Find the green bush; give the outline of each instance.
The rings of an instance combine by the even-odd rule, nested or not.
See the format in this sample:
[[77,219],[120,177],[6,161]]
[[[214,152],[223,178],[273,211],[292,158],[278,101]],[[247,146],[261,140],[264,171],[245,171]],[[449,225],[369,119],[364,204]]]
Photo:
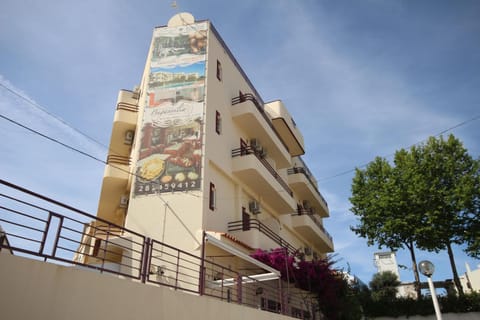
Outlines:
[[[392,317],[422,315],[420,316],[430,315],[435,313],[432,302],[431,297],[422,297],[417,300],[410,298],[399,298],[392,300],[389,299],[376,301],[372,299],[366,300],[363,306],[364,314],[367,317]],[[440,308],[442,313],[455,313],[476,312],[480,311],[480,293],[470,293],[472,294],[467,294],[463,297],[457,296],[446,296],[438,297]]]

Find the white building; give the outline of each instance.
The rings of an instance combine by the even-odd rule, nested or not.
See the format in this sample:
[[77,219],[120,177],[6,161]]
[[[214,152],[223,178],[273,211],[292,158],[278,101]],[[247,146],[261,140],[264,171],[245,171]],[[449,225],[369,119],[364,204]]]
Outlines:
[[463,275],[459,276],[461,282],[464,293],[479,292],[480,292],[480,264],[478,265],[476,269],[472,271],[469,264],[467,262],[466,265],[466,273]]
[[[249,255],[257,249],[268,250],[282,247],[291,254],[303,254],[307,260],[322,257],[334,250],[333,240],[323,226],[323,219],[329,217],[329,209],[312,174],[301,157],[305,152],[303,137],[286,107],[280,100],[265,103],[210,21],[195,21],[189,13],[181,13],[171,18],[167,26],[155,28],[140,87],[133,91],[120,90],[110,143],[110,150],[103,180],[97,215],[100,218],[180,249],[195,256],[207,258],[235,270],[251,270],[249,276],[268,281],[271,273],[259,274],[259,266]],[[89,254],[78,253],[75,260],[92,264],[99,263],[91,254],[99,252],[102,227],[89,225],[90,238],[83,241]],[[125,256],[120,245],[116,243],[106,254],[111,254],[110,263],[118,263],[119,268],[144,257]],[[168,279],[168,261],[161,260],[153,271]],[[210,276],[215,281],[223,276],[219,272]],[[268,305],[276,306],[278,302],[269,297]]]
[[[389,271],[393,273],[397,276],[398,280],[401,281],[400,276],[398,265],[396,260],[396,256],[395,252],[378,252],[374,254],[374,263],[377,268],[378,273]],[[416,295],[415,287],[413,283],[401,283],[398,287],[397,297],[409,297],[416,298],[417,294]]]

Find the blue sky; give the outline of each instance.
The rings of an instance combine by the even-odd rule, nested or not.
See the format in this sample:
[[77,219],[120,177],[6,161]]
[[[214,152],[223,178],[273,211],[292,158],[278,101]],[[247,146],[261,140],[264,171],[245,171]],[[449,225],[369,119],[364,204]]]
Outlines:
[[[105,160],[110,133],[118,89],[131,89],[140,82],[154,26],[164,25],[177,10],[190,12],[199,20],[211,20],[265,101],[282,99],[304,135],[307,153],[304,158],[319,182],[320,189],[329,204],[331,217],[325,220],[325,227],[333,236],[341,267],[347,266],[367,283],[376,271],[373,262],[373,253],[380,250],[367,246],[365,240],[357,238],[348,228],[355,223],[348,200],[354,168],[369,162],[377,155],[386,156],[463,122],[480,115],[480,3],[476,1],[402,1],[376,0],[354,1],[278,0],[208,1],[178,0],[177,9],[171,8],[171,1],[134,1],[118,0],[54,1],[3,0],[0,14],[0,113]],[[95,214],[104,168],[102,164],[61,147],[0,119],[0,129],[2,133],[0,167],[3,178]],[[461,139],[474,157],[480,156],[480,123],[478,119],[449,131]],[[418,260],[429,259],[438,266],[434,279],[452,278],[447,253],[418,252]],[[468,257],[457,247],[456,260],[459,272],[464,274],[466,261],[474,268],[480,262]],[[5,87],[18,91],[55,116],[56,120],[10,93]],[[410,266],[409,253],[398,252],[398,263]],[[414,279],[410,270],[401,271],[401,280],[408,281]],[[78,131],[85,133],[99,144],[81,135]]]

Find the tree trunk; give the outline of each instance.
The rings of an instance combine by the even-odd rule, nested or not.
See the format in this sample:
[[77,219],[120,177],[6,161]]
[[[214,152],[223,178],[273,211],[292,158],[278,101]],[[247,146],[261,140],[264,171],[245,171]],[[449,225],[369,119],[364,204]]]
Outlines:
[[464,294],[458,274],[455,263],[453,252],[452,248],[450,243],[446,243],[448,244],[446,245],[450,263],[454,279],[454,282],[457,290],[460,296],[463,296]]
[[411,257],[412,263],[412,269],[414,274],[415,282],[414,280],[415,289],[417,296],[418,300],[421,296],[420,279],[418,270],[417,265],[413,242],[411,242],[407,244],[407,248],[409,249]]

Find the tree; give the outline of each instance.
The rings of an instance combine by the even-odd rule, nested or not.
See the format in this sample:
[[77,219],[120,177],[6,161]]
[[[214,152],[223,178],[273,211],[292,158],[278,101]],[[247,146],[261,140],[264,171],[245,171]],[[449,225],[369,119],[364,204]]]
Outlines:
[[397,275],[390,271],[384,271],[386,272],[375,273],[372,279],[369,284],[371,291],[371,296],[374,301],[393,301],[396,297],[398,289],[397,288],[400,284]]
[[415,252],[415,241],[416,229],[421,223],[421,214],[414,210],[418,207],[411,205],[412,191],[409,185],[412,173],[404,168],[409,166],[408,158],[405,157],[405,152],[401,150],[396,157],[398,167],[392,168],[385,159],[378,157],[367,166],[365,170],[357,169],[352,185],[351,210],[359,219],[359,225],[350,228],[360,236],[367,239],[369,245],[377,244],[379,248],[386,247],[393,251],[406,247],[410,253],[415,281],[417,296],[420,296],[420,279],[417,267]]
[[478,225],[480,202],[480,173],[479,160],[474,160],[463,146],[461,142],[451,134],[446,141],[441,137],[437,139],[430,137],[426,144],[412,147],[410,152],[416,160],[415,174],[419,177],[417,192],[421,196],[419,200],[425,216],[424,222],[417,237],[417,244],[420,248],[432,251],[447,250],[448,255],[457,291],[462,295],[463,291],[455,264],[452,244],[468,244],[467,251],[470,255],[478,255],[478,240],[480,236]]
[[[465,251],[468,255],[474,258],[480,259],[480,219],[472,218],[467,221],[468,228],[465,232],[465,238],[467,243],[467,247]],[[479,216],[478,212],[475,216]]]
[[386,246],[393,250],[405,246],[410,250],[416,282],[419,280],[413,247],[433,251],[447,250],[455,284],[459,293],[463,293],[455,265],[452,244],[467,244],[467,253],[473,256],[480,256],[479,248],[480,228],[479,224],[480,192],[480,161],[472,158],[459,140],[451,134],[446,141],[442,136],[438,139],[431,137],[425,144],[414,146],[408,151],[403,149],[395,152],[393,168],[385,159],[377,158],[363,170],[357,169],[352,185],[351,211],[360,218],[359,225],[351,227],[354,232],[367,239],[370,245],[377,243],[379,247]]

